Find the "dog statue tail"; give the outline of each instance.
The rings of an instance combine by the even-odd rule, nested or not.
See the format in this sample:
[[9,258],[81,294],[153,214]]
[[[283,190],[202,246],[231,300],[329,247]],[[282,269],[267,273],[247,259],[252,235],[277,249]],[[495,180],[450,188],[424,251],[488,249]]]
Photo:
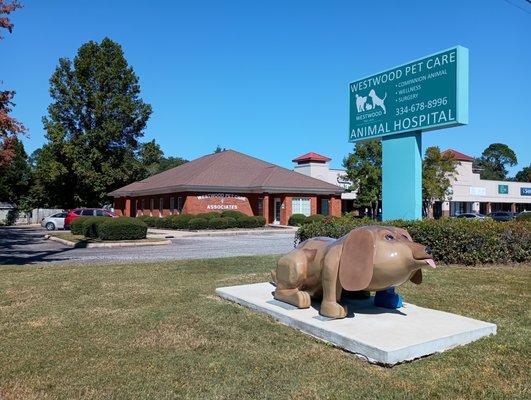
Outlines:
[[382,101],[386,99],[387,93],[385,93],[384,98],[383,96]]

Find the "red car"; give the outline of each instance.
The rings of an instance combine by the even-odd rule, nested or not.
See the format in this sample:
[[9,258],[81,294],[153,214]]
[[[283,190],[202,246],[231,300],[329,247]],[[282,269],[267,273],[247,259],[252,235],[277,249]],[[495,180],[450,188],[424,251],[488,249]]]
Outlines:
[[68,212],[64,222],[64,228],[69,229],[71,224],[73,220],[81,216],[96,216],[109,217],[113,218],[118,217],[114,213],[105,209],[87,208],[78,208],[68,211]]

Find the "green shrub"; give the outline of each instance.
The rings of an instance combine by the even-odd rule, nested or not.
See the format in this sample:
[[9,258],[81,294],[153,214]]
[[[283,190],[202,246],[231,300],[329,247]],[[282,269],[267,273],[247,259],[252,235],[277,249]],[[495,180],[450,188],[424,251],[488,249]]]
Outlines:
[[224,217],[223,220],[226,221],[227,227],[229,229],[238,228],[239,224],[238,220],[234,218],[230,217]]
[[208,219],[210,229],[227,229],[228,227],[227,218],[213,218],[209,220]]
[[246,216],[242,217],[237,220],[238,224],[238,227],[243,228],[255,228],[260,226],[260,222],[257,219],[257,217],[251,216]]
[[99,225],[98,232],[100,239],[105,240],[137,240],[146,238],[148,225],[138,218],[124,217],[120,217],[118,218],[107,218],[105,222]]
[[143,222],[149,227],[155,228],[157,224],[158,218],[157,218],[150,216],[138,216],[137,219]]
[[367,225],[389,225],[402,227],[408,230],[414,241],[432,247],[433,255],[435,260],[447,264],[461,264],[470,265],[488,263],[531,262],[531,221],[517,220],[501,224],[491,220],[481,220],[449,219],[414,221],[393,221],[379,222],[367,219],[327,218],[322,221],[304,225],[296,232],[296,242],[300,242],[312,237],[323,236],[338,238],[346,234],[356,227]]
[[196,214],[195,217],[199,218],[208,219],[206,220],[215,219],[213,218],[217,219],[221,217],[221,214],[218,212],[206,212],[208,213],[204,213]]
[[296,213],[294,214],[292,214],[288,221],[288,225],[293,226],[300,226],[304,223],[307,218],[304,214]]
[[84,216],[80,216],[80,217],[75,218],[72,222],[70,226],[71,233],[75,235],[81,235],[83,234],[82,227],[83,223],[88,219],[93,217]]
[[256,227],[261,227],[265,226],[266,221],[264,217],[262,216],[256,216],[254,217],[256,222]]
[[169,218],[170,222],[170,225],[171,229],[188,229],[189,227],[189,221],[194,218],[192,215],[184,215],[183,214],[179,215],[173,216]]
[[224,218],[228,218],[226,217],[237,219],[243,218],[248,216],[247,215],[239,211],[231,210],[225,210],[221,212],[221,217]]
[[303,224],[307,224],[315,222],[319,222],[323,221],[326,217],[324,215],[320,214],[315,214],[307,217],[306,218],[303,223]]
[[108,217],[100,216],[94,216],[92,217],[87,217],[82,221],[81,225],[81,229],[82,235],[88,238],[98,238],[99,236],[98,230],[100,225],[106,221],[107,221]]
[[207,219],[201,218],[192,218],[191,220],[190,218],[188,225],[189,229],[196,230],[206,229],[209,228],[209,222]]

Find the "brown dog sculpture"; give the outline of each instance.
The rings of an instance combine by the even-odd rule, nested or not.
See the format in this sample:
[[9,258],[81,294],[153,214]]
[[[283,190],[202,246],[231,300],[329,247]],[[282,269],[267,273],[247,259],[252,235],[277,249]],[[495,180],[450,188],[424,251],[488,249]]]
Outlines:
[[379,226],[366,226],[355,229],[340,239],[320,237],[309,239],[301,243],[292,251],[279,259],[276,270],[272,270],[272,278],[276,285],[274,298],[300,308],[310,308],[311,299],[322,298],[320,314],[332,318],[344,318],[347,314],[347,309],[338,303],[341,297],[342,290],[353,291],[382,291],[402,284],[409,280],[418,285],[422,282],[422,268],[428,266],[435,268],[435,264],[428,248],[412,241],[411,237],[405,229]]

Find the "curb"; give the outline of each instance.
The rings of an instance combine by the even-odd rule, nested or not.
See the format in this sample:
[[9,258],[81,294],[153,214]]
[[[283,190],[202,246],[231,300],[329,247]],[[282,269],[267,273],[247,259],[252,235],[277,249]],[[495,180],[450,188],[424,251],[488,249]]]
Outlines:
[[253,235],[271,235],[296,233],[297,229],[284,228],[265,230],[232,230],[204,231],[200,230],[196,231],[170,230],[158,230],[157,228],[148,229],[148,235],[155,236],[166,236],[164,237],[172,236],[173,239],[199,237],[219,237],[230,236]]
[[44,238],[50,240],[57,242],[69,247],[74,248],[108,248],[138,246],[148,246],[167,245],[172,244],[170,240],[147,242],[130,242],[102,243],[87,243],[79,242],[77,243],[51,235],[45,235]]

